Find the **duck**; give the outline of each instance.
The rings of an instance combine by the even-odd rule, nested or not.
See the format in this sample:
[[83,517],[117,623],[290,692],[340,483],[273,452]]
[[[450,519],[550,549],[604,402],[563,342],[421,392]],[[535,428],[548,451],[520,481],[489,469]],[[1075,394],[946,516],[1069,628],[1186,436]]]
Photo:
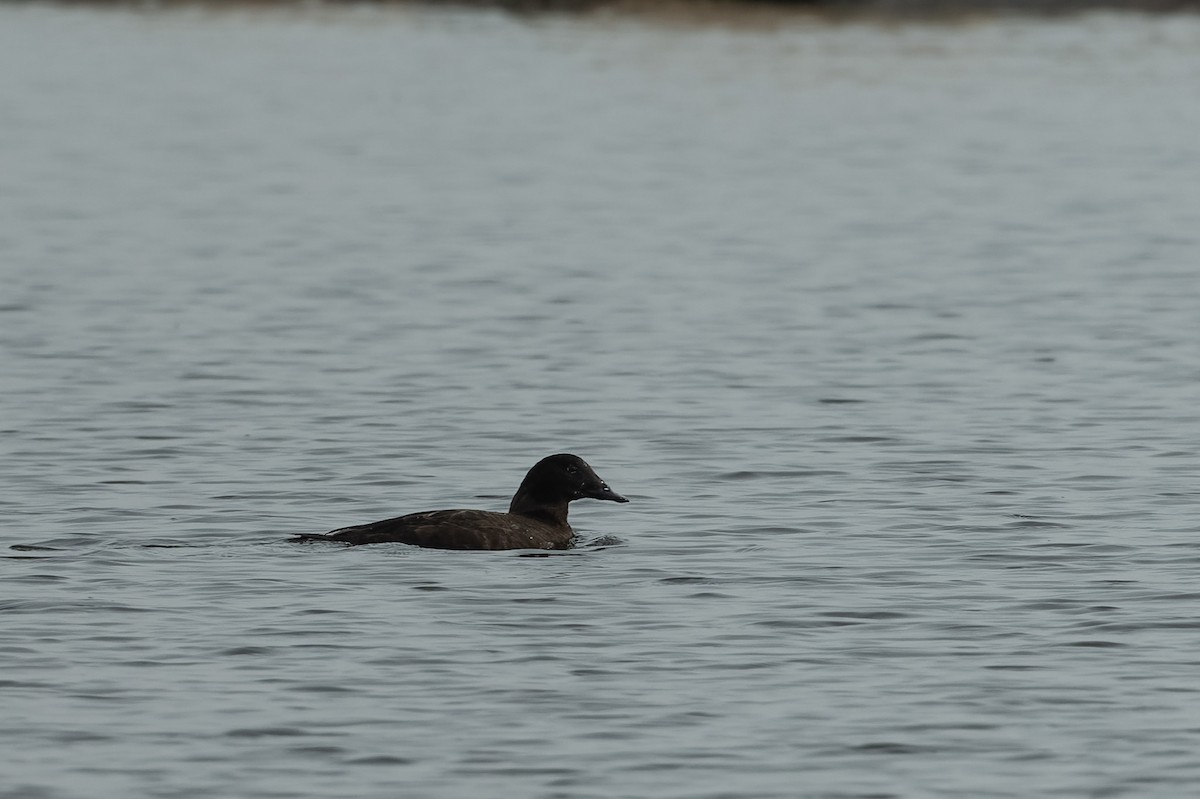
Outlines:
[[329,542],[356,545],[396,542],[434,549],[463,550],[566,549],[574,545],[576,534],[567,521],[569,502],[584,498],[626,503],[628,499],[612,490],[583,459],[576,455],[563,453],[542,458],[528,471],[512,499],[507,512],[466,509],[453,509],[418,512],[370,523],[339,528],[325,534],[302,534],[288,540],[296,543]]

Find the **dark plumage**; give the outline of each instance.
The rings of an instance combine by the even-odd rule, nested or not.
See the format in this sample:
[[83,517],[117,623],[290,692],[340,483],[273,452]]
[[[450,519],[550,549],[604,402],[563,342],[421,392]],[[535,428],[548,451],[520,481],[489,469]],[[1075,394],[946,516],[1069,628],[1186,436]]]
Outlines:
[[559,453],[540,460],[526,475],[511,502],[507,513],[461,509],[420,512],[372,523],[337,529],[327,534],[305,534],[289,540],[296,542],[329,541],[355,545],[388,542],[398,542],[431,548],[468,550],[541,549],[565,549],[571,546],[575,535],[567,520],[569,503],[575,499],[591,498],[625,503],[629,501],[615,492],[578,456]]

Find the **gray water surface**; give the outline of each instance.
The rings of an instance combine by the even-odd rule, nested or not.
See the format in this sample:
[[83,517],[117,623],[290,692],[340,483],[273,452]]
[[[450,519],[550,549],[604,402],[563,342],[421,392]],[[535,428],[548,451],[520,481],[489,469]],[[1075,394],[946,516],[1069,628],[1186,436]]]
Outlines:
[[[740,28],[388,9],[127,12],[3,5],[0,9],[0,645],[0,797],[30,799],[247,797],[680,797],[1183,797],[1200,788],[1200,246],[1200,19],[1102,16],[947,25],[802,24]],[[580,453],[631,505],[578,502],[571,515],[584,546],[548,556],[285,544],[284,537],[438,507],[503,508],[528,466],[559,450]]]

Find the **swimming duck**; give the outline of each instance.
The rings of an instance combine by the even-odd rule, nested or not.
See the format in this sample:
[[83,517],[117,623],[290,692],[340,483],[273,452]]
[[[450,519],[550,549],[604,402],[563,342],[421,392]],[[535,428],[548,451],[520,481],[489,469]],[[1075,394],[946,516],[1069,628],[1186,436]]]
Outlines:
[[575,535],[567,520],[569,502],[582,497],[625,503],[629,500],[613,491],[582,458],[569,454],[557,454],[542,459],[529,470],[513,498],[507,513],[465,509],[419,512],[371,523],[340,528],[326,534],[303,534],[289,540],[295,542],[329,541],[355,545],[389,542],[398,542],[431,548],[463,550],[548,549],[567,549],[573,542]]

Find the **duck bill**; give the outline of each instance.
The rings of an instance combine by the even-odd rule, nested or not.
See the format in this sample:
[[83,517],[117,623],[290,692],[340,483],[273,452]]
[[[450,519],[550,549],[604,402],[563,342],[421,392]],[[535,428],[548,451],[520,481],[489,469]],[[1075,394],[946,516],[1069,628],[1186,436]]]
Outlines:
[[590,487],[585,490],[584,496],[600,500],[614,501],[620,503],[628,503],[628,499],[612,490],[607,484],[602,482],[597,486]]

